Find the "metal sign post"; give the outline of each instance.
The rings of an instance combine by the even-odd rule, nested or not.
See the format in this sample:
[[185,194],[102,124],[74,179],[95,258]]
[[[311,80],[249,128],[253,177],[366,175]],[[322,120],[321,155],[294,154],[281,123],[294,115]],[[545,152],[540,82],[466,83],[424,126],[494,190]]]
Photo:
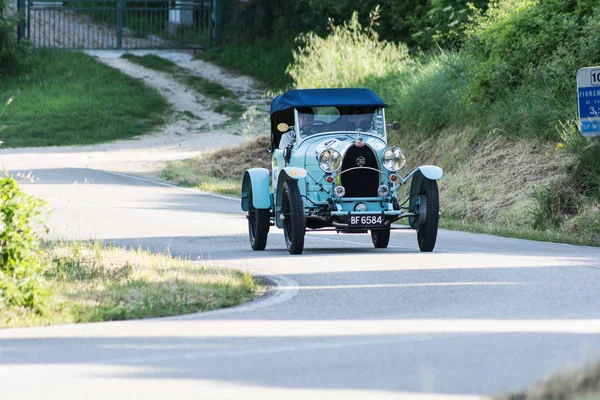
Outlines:
[[588,67],[579,69],[577,73],[578,106],[579,126],[581,134],[586,137],[591,137],[600,136],[600,66],[596,67]]

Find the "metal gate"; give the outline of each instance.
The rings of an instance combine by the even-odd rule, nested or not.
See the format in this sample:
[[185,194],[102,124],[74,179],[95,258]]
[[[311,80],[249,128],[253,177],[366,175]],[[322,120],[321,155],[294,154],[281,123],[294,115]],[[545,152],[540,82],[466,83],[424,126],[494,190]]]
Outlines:
[[26,14],[25,35],[35,47],[44,47],[78,49],[160,49],[209,48],[218,40],[219,19],[218,12],[218,0],[172,1],[160,0],[77,0],[73,1],[31,0],[20,0]]

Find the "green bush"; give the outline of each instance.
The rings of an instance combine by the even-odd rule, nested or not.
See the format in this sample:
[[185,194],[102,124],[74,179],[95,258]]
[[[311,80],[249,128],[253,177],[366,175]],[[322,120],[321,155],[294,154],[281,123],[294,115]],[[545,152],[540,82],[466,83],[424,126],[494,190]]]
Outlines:
[[17,182],[13,176],[4,174],[0,182],[0,310],[5,306],[11,306],[22,307],[40,312],[44,311],[48,295],[48,290],[43,274],[46,266],[41,255],[40,245],[36,230],[40,226],[45,229],[41,223],[43,205],[42,201],[21,191]]
[[555,128],[558,122],[572,119],[576,113],[575,74],[580,67],[600,64],[600,10],[597,6],[597,0],[503,0],[492,2],[487,12],[475,15],[467,32],[461,54],[474,60],[469,85],[469,93],[473,100],[473,105],[490,107],[488,127],[501,129],[510,135],[557,138]]
[[574,72],[580,67],[600,62],[600,31],[600,11],[595,0],[503,0],[493,2],[486,13],[480,13],[473,19],[471,27],[467,31],[465,49],[469,55],[477,58],[479,62],[475,70],[472,89],[484,100],[493,101],[499,96],[511,94],[513,90],[532,81],[539,83],[544,81],[555,89],[556,93],[560,93],[565,89],[572,89]]
[[29,49],[25,42],[17,40],[16,33],[16,28],[19,21],[19,17],[8,10],[7,5],[5,0],[0,0],[0,80],[3,78],[17,75],[20,72],[28,67]]

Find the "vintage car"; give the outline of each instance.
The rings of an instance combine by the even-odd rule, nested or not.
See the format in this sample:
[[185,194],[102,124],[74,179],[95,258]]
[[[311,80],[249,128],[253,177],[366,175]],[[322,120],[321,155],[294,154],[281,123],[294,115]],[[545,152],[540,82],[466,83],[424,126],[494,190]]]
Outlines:
[[[305,233],[327,230],[351,234],[370,232],[373,245],[377,248],[387,248],[391,229],[416,229],[419,249],[424,252],[433,251],[436,241],[439,216],[439,202],[437,181],[443,174],[441,168],[431,165],[420,166],[403,177],[399,173],[406,163],[402,149],[387,144],[387,129],[398,129],[398,123],[386,125],[384,111],[387,106],[372,90],[360,88],[291,90],[275,98],[271,105],[271,173],[265,168],[247,169],[243,177],[241,207],[247,214],[250,244],[253,250],[265,250],[270,225],[283,229],[286,246],[290,254],[302,254],[304,246]],[[404,198],[399,198],[399,190],[410,181],[410,189]],[[392,223],[408,217],[408,226]]]

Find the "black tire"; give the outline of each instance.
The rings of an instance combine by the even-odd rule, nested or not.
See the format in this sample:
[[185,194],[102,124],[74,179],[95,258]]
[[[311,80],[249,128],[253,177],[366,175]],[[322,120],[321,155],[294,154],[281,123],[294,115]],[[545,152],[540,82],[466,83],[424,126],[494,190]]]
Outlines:
[[390,227],[386,228],[380,229],[375,229],[371,230],[371,236],[373,244],[375,248],[387,248],[389,243],[390,237]]
[[283,186],[281,212],[284,216],[283,224],[284,226],[284,236],[287,249],[290,254],[300,254],[303,252],[306,221],[303,201],[296,181],[288,180]]
[[437,181],[424,178],[419,193],[419,216],[416,222],[417,238],[419,247],[422,252],[432,252],[435,246],[437,237],[439,219],[439,197]]
[[250,187],[248,198],[248,209],[247,216],[248,222],[249,238],[252,249],[256,251],[263,251],[266,247],[268,234],[270,226],[270,209],[258,209],[253,206],[252,191],[252,187]]

